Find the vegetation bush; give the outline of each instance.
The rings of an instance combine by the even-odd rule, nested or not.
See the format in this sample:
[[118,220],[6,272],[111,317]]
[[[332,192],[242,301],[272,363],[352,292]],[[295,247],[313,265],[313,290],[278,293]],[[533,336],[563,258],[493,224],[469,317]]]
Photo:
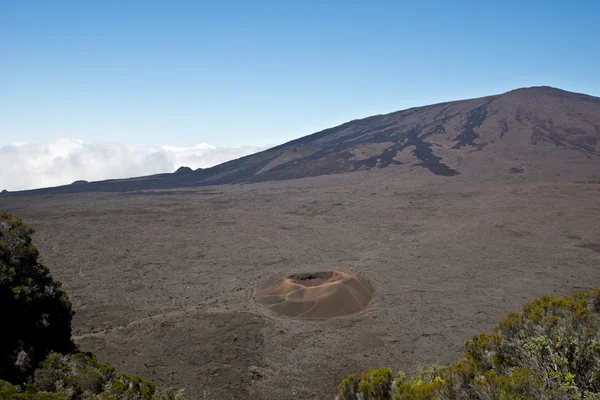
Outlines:
[[0,400],[9,399],[40,400],[84,400],[178,400],[182,398],[182,393],[162,388],[137,377],[121,374],[117,374],[114,367],[98,362],[93,354],[76,353],[69,355],[63,355],[56,353],[51,353],[34,372],[33,379],[24,387],[12,385],[4,381],[0,381]]
[[31,373],[42,360],[52,351],[66,353],[73,351],[74,346],[71,340],[71,323],[72,315],[71,304],[66,293],[60,289],[61,283],[53,280],[47,268],[38,261],[38,251],[31,241],[33,230],[25,225],[20,218],[0,211],[0,305],[0,317],[5,327],[2,331],[3,338],[0,342],[0,376],[11,382],[20,381]]
[[3,323],[2,336],[0,343],[0,400],[78,400],[82,399],[103,400],[175,400],[183,398],[182,393],[159,387],[138,377],[115,373],[115,368],[98,362],[92,353],[78,353],[71,337],[72,308],[67,294],[60,289],[61,283],[53,280],[47,268],[38,261],[38,251],[31,241],[33,230],[24,224],[21,219],[0,211],[0,317]]
[[526,400],[531,399],[579,399],[600,400],[600,290],[594,290],[588,293],[576,293],[569,297],[545,296],[526,304],[521,313],[511,313],[496,326],[493,333],[476,335],[465,344],[466,351],[463,359],[450,366],[425,368],[409,379],[402,371],[394,377],[389,369],[380,369],[367,372],[360,377],[352,375],[342,381],[338,388],[338,399],[342,400],[467,399],[505,400],[514,399]]

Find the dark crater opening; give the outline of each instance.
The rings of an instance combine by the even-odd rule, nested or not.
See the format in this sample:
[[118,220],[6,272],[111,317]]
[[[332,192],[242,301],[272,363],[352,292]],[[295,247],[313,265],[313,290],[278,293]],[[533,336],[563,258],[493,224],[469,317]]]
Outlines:
[[306,286],[313,286],[321,284],[333,278],[334,273],[330,271],[328,272],[305,273],[293,274],[287,278],[299,284]]

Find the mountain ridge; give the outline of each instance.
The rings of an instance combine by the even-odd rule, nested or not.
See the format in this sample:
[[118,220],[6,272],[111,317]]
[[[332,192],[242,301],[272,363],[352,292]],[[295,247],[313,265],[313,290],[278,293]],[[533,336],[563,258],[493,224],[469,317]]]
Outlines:
[[[190,170],[131,178],[100,181],[15,192],[10,194],[52,194],[96,191],[104,192],[158,189],[285,180],[382,168],[421,167],[433,174],[448,177],[479,170],[488,173],[502,169],[506,174],[525,173],[528,168],[521,164],[530,163],[550,177],[565,174],[580,178],[595,178],[600,171],[600,153],[596,148],[600,138],[600,98],[545,86],[514,89],[506,93],[470,99],[444,102],[356,119],[288,142],[260,152],[204,169]],[[584,164],[588,164],[589,174],[585,172]]]

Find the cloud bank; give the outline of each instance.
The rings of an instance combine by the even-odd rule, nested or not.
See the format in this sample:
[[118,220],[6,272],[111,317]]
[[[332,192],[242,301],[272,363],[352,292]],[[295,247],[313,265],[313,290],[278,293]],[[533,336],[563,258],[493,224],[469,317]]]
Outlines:
[[9,145],[0,147],[0,190],[21,190],[69,184],[76,180],[92,181],[119,178],[124,178],[169,172],[174,172],[179,166],[187,166],[193,169],[210,167],[229,160],[252,154],[266,148],[254,147],[216,147],[206,143],[201,143],[190,147],[160,146],[129,146],[124,144],[111,142],[89,142],[75,139],[59,138],[50,143],[28,143],[16,142]]

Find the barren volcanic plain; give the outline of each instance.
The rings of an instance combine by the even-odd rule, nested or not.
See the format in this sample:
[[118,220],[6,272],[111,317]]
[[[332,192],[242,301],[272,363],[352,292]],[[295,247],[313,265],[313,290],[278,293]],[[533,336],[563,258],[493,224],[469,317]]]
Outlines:
[[[349,373],[385,366],[412,371],[426,364],[452,362],[461,355],[463,343],[473,334],[490,330],[507,312],[518,311],[525,302],[545,294],[563,295],[600,286],[600,158],[595,146],[600,137],[600,99],[541,90],[521,103],[535,105],[521,110],[509,96],[471,100],[469,104],[444,106],[457,117],[443,117],[416,132],[407,121],[405,134],[368,143],[366,130],[354,145],[325,154],[316,145],[283,147],[268,162],[276,180],[249,179],[225,185],[192,185],[187,181],[176,187],[131,190],[130,186],[105,191],[106,183],[83,192],[65,190],[0,196],[0,208],[19,215],[37,231],[34,238],[42,259],[70,295],[75,309],[74,336],[81,349],[91,351],[120,370],[185,390],[190,399],[333,399],[338,382]],[[342,277],[362,277],[375,289],[354,314],[332,318],[294,318],[278,313],[262,300],[264,288],[291,275],[291,282],[313,279],[336,283],[339,275],[315,274],[324,271],[343,271]],[[316,177],[316,167],[285,180],[282,171],[293,166],[294,162],[323,167],[334,160],[354,172],[328,170]],[[545,109],[557,104],[564,106],[560,112]],[[328,141],[326,133],[315,139]]]

